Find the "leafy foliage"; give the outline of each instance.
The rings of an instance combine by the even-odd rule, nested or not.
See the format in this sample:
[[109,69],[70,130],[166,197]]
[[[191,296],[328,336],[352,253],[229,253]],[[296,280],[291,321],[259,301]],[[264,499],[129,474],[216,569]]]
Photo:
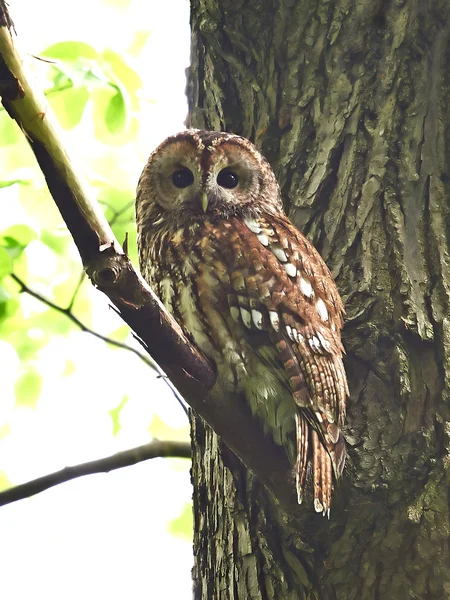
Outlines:
[[[97,332],[133,346],[139,346],[103,298],[83,277],[80,259],[21,130],[0,107],[0,252],[3,273],[0,279],[0,490],[78,463],[97,459],[147,442],[164,432],[152,428],[156,413],[168,434],[187,435],[186,417],[163,382],[135,354],[110,346],[79,329],[68,317],[24,292],[12,273],[35,292],[64,309],[68,307],[81,322]],[[98,198],[120,242],[128,232],[130,257],[136,262],[133,201],[137,179],[149,153],[166,135],[180,129],[187,109],[183,97],[189,38],[189,6],[187,0],[159,3],[142,0],[89,0],[79,3],[17,0],[11,5],[20,47],[63,128],[62,138],[78,169],[87,176],[91,194]],[[192,560],[189,524],[184,537],[169,535],[167,522],[178,516],[191,495],[187,460],[160,459],[57,486],[28,500],[10,504],[0,509],[0,561],[2,568],[2,595],[12,600],[43,595],[49,600],[69,595],[86,596],[86,581],[97,596],[110,598],[191,597],[190,574]],[[54,576],[47,578],[47,564],[54,565]],[[83,577],[72,578],[74,563]],[[176,564],[177,578],[168,576]],[[11,229],[17,226],[29,228],[32,232]],[[24,567],[34,576],[23,578]]]
[[[34,302],[33,310],[23,310],[30,299],[21,297],[17,286],[9,277],[13,272],[44,297],[63,307],[73,307],[74,312],[83,313],[85,324],[92,325],[91,291],[86,283],[79,284],[81,269],[69,234],[44,184],[42,175],[36,166],[22,135],[15,135],[15,126],[3,109],[0,113],[0,131],[9,133],[2,138],[0,156],[6,168],[0,170],[0,194],[5,205],[9,207],[8,214],[2,218],[0,236],[0,336],[13,344],[21,359],[33,362],[53,334],[69,334],[75,326],[48,307]],[[105,144],[126,145],[137,122],[140,104],[136,94],[141,86],[139,75],[119,55],[111,50],[98,51],[89,44],[79,41],[64,41],[51,46],[40,55],[51,61],[39,64],[41,79],[49,83],[46,94],[62,126],[68,130],[73,130],[96,149],[96,156],[103,156],[109,152]],[[109,188],[108,163],[90,172],[91,182],[99,197],[118,237],[124,239],[127,232],[133,230],[133,191],[125,181],[122,188]],[[32,405],[38,400],[42,380],[37,369],[28,365],[16,381],[16,399],[19,404]],[[39,324],[43,335],[33,337],[28,334]],[[84,124],[83,117],[90,106],[92,113]],[[22,176],[26,168],[26,177]]]
[[[64,408],[71,414],[69,426],[86,442],[88,436],[96,437],[98,431],[108,430],[107,435],[116,440],[126,439],[129,446],[150,440],[149,431],[154,435],[177,430],[177,437],[187,438],[187,428],[171,427],[155,416],[156,399],[167,392],[163,381],[159,380],[130,353],[112,348],[79,331],[78,326],[69,318],[72,313],[86,326],[129,345],[137,344],[123,324],[84,278],[77,251],[47,189],[24,137],[4,110],[0,110],[0,199],[8,209],[0,217],[0,363],[9,373],[0,383],[4,410],[0,410],[0,449],[22,435],[20,422],[25,414],[33,419],[36,427],[46,419],[47,429],[42,435],[49,445],[58,443],[58,436],[73,435],[64,430],[68,417],[60,411]],[[34,66],[69,143],[81,159],[81,165],[120,242],[128,235],[130,259],[136,261],[134,214],[134,185],[146,151],[137,144],[142,103],[139,94],[142,85],[131,56],[127,58],[110,49],[100,51],[84,41],[73,40],[55,43],[40,54],[45,61],[35,61]],[[174,530],[190,537],[191,525],[187,517]],[[0,486],[7,487],[10,467],[7,461],[0,473]],[[145,36],[133,46],[134,58],[145,45]],[[181,413],[169,393],[167,400]],[[35,293],[35,297],[23,290],[24,285]],[[43,453],[36,449],[36,462]],[[158,419],[161,427],[150,426]],[[51,303],[61,308],[60,312],[52,308]],[[49,419],[55,419],[55,425],[49,426]]]

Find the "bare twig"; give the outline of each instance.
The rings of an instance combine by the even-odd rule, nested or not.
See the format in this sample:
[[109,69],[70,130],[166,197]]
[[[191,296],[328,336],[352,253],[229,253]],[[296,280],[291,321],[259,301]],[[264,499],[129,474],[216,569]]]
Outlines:
[[159,373],[159,371],[154,362],[147,356],[131,346],[103,335],[88,327],[77,318],[71,311],[72,301],[67,308],[61,307],[39,293],[29,287],[16,275],[13,272],[10,276],[20,287],[21,292],[25,292],[31,296],[37,299],[49,307],[64,315],[83,331],[111,345],[132,352],[137,356],[148,366]]
[[80,279],[75,291],[67,308],[62,307],[57,305],[25,284],[16,274],[10,274],[11,278],[18,283],[21,292],[25,292],[32,296],[56,311],[64,315],[80,328],[83,331],[116,347],[132,352],[142,360],[145,364],[158,373],[158,375],[164,379],[164,381],[185,413],[188,414],[185,401],[173,384],[165,375],[157,363],[148,355],[142,353],[133,347],[103,335],[90,328],[85,325],[72,313],[72,309],[75,298],[81,284],[84,278],[84,273]]
[[121,209],[117,210],[113,209],[109,204],[108,202],[104,201],[100,201],[99,204],[103,205],[112,210],[113,214],[112,218],[108,221],[111,227],[117,222],[118,222],[119,218],[134,206],[134,199],[124,205]]
[[34,495],[52,487],[73,479],[83,476],[97,473],[106,472],[136,464],[143,461],[158,457],[173,457],[190,458],[191,454],[190,442],[166,441],[155,440],[149,443],[100,459],[68,467],[61,470],[17,486],[0,493],[0,507]]
[[84,271],[82,271],[79,278],[77,285],[74,290],[67,308],[68,311],[72,311],[73,307],[79,291],[86,277],[86,275]]
[[41,294],[32,289],[19,277],[11,272],[11,277],[20,287],[20,292],[25,292],[68,318],[83,331],[111,345],[133,353],[137,356],[149,367],[158,373],[162,378],[187,416],[188,413],[185,400],[169,379],[165,375],[158,364],[151,357],[140,352],[133,347],[103,335],[85,325],[72,313],[73,304],[77,293],[84,278],[82,275],[67,308],[59,306]]

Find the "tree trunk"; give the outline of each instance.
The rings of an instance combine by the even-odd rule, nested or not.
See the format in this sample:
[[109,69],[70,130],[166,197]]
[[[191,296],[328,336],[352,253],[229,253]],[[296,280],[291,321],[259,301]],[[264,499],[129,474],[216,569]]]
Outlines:
[[344,341],[351,397],[345,434],[349,454],[343,482],[334,495],[330,522],[315,513],[308,502],[287,522],[265,490],[199,419],[192,418],[195,544],[194,593],[196,599],[357,599],[450,598],[449,504],[450,370],[449,266],[450,122],[450,3],[446,0],[362,0],[356,3],[345,0],[192,0],[192,64],[187,78],[191,126],[230,131],[252,138],[275,169],[291,219],[314,242],[335,276],[347,310]]

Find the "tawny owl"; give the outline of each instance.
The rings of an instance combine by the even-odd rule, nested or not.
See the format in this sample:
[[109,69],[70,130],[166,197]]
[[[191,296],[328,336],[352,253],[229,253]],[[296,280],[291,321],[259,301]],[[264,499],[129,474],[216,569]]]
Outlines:
[[151,155],[142,173],[137,190],[136,213],[141,271],[171,314],[178,320],[195,344],[216,363],[220,384],[229,390],[243,393],[253,413],[277,444],[283,445],[295,466],[298,499],[301,504],[309,463],[313,473],[315,511],[329,514],[333,482],[342,473],[345,457],[345,445],[340,431],[345,417],[347,385],[342,359],[340,332],[343,322],[343,306],[330,272],[314,247],[291,223],[283,212],[280,190],[270,165],[248,140],[232,134],[194,130],[187,130],[165,140]]

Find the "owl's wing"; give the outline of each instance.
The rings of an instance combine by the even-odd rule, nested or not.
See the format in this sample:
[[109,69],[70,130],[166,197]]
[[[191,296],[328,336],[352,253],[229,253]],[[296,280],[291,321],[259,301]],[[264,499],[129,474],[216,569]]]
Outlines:
[[[271,216],[248,220],[233,219],[222,221],[219,227],[211,226],[210,236],[221,264],[217,264],[218,275],[224,266],[231,285],[227,291],[228,306],[234,320],[244,326],[250,342],[259,340],[253,349],[265,360],[273,360],[283,365],[285,378],[298,408],[296,416],[297,448],[297,486],[300,502],[310,453],[313,457],[315,507],[318,512],[329,511],[332,486],[332,468],[337,478],[342,472],[345,456],[344,442],[339,429],[344,421],[348,389],[342,358],[343,351],[340,336],[343,320],[343,306],[330,272],[316,250],[300,232],[285,218]],[[266,332],[268,337],[255,336],[251,332]],[[272,346],[273,351],[267,351],[267,344]]]

